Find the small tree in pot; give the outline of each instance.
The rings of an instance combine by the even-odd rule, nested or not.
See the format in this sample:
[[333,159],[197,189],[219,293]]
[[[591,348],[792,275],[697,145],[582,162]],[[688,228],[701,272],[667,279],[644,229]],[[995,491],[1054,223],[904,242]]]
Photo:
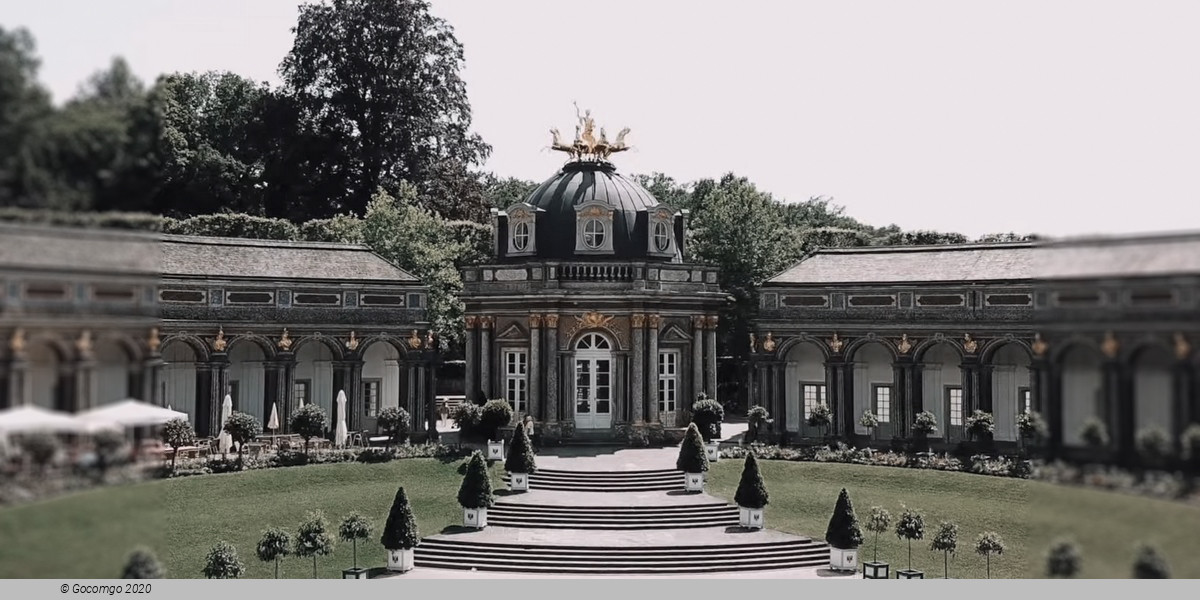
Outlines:
[[165,572],[153,552],[145,548],[134,549],[129,557],[122,573],[122,579],[160,579],[165,577]]
[[274,527],[265,531],[256,548],[256,555],[260,561],[274,563],[275,579],[279,578],[279,561],[291,553],[290,538],[286,531]]
[[202,573],[207,579],[235,579],[241,576],[244,571],[243,563],[239,559],[235,548],[230,544],[224,541],[220,541],[212,547],[207,555]]
[[505,464],[505,468],[509,475],[509,486],[512,491],[527,491],[529,487],[528,475],[536,471],[536,461],[532,446],[525,427],[516,427],[513,432],[508,453]]
[[912,569],[911,556],[912,541],[924,539],[925,526],[922,514],[917,511],[902,506],[902,513],[897,523],[895,531],[898,538],[908,541],[908,569],[897,573],[897,578],[923,578],[923,572]]
[[862,413],[859,421],[859,425],[867,429],[872,440],[875,441],[876,437],[876,433],[879,423],[878,419],[871,411],[867,410]]
[[352,543],[353,561],[353,568],[343,572],[343,579],[365,579],[367,570],[357,568],[357,541],[369,538],[371,534],[371,526],[368,520],[357,513],[352,513],[343,519],[339,527],[339,537],[341,541]]
[[299,528],[296,537],[296,548],[294,554],[299,557],[311,557],[313,562],[313,579],[317,578],[317,557],[331,554],[333,550],[333,540],[327,533],[328,528],[323,513],[319,511],[308,512],[306,520]]
[[949,556],[957,550],[957,543],[958,527],[954,522],[944,521],[939,524],[939,528],[931,542],[930,551],[940,551],[944,553],[944,578],[948,578],[948,564]]
[[197,439],[191,424],[187,419],[180,418],[171,420],[164,424],[161,430],[161,438],[163,442],[173,450],[172,454],[171,471],[174,472],[179,448],[195,444]]
[[744,528],[760,529],[764,526],[763,509],[768,503],[768,494],[754,453],[747,453],[740,481],[735,496],[735,501],[739,508],[740,525]]
[[1017,426],[1022,444],[1035,444],[1045,437],[1047,432],[1047,428],[1044,420],[1038,412],[1026,411],[1017,416]]
[[488,401],[483,407],[480,414],[480,426],[488,435],[488,460],[504,460],[503,441],[499,432],[500,428],[508,425],[512,420],[514,413],[510,404],[505,399],[494,399]]
[[290,424],[292,431],[301,436],[304,441],[304,449],[306,457],[309,452],[310,440],[321,436],[324,432],[327,425],[327,417],[325,411],[317,405],[309,403],[300,407],[293,413]]
[[747,412],[748,424],[748,428],[745,437],[745,442],[753,444],[759,441],[762,431],[769,417],[769,413],[764,407],[755,405]]
[[459,503],[464,509],[464,526],[478,528],[483,528],[487,526],[487,509],[493,505],[494,499],[491,483],[486,464],[481,453],[475,451],[467,465],[466,472],[457,497]]
[[821,427],[823,440],[828,438],[829,428],[832,424],[832,413],[829,407],[824,404],[818,404],[810,413],[807,420],[807,424],[811,427]]
[[924,411],[916,415],[913,425],[913,430],[917,437],[918,451],[923,452],[927,452],[929,448],[928,438],[937,433],[937,421],[935,415],[928,411]]
[[98,474],[100,479],[103,480],[109,468],[114,464],[122,460],[121,452],[127,443],[124,431],[104,430],[97,433],[93,438],[97,459]]
[[1138,549],[1133,569],[1133,577],[1139,579],[1167,579],[1171,578],[1169,567],[1164,559],[1153,546],[1146,544],[1141,544]]
[[998,534],[994,532],[984,532],[979,535],[976,541],[975,549],[977,554],[985,556],[986,560],[986,575],[990,580],[990,559],[992,555],[1002,555],[1006,548],[1005,544]]
[[239,469],[244,463],[244,445],[254,440],[262,433],[262,426],[260,421],[250,414],[234,411],[224,424],[224,431],[229,434],[233,442],[237,444],[238,450],[238,459]]
[[1098,450],[1105,447],[1109,444],[1109,438],[1106,425],[1099,419],[1095,417],[1089,417],[1084,423],[1080,430],[1080,437],[1084,442],[1088,446],[1094,450]]
[[1160,467],[1164,465],[1171,452],[1171,440],[1169,434],[1161,428],[1156,426],[1152,426],[1140,430],[1136,437],[1136,447],[1146,465],[1152,467]]
[[1077,544],[1071,540],[1061,539],[1053,543],[1047,552],[1046,561],[1047,575],[1050,577],[1073,578],[1080,572],[1082,564],[1081,553]]
[[875,541],[873,553],[873,560],[864,564],[864,574],[865,578],[888,579],[889,564],[885,562],[879,562],[877,555],[879,535],[888,531],[890,527],[892,518],[890,512],[881,506],[873,506],[870,510],[870,515],[866,524],[866,530],[875,534]]
[[377,424],[387,436],[391,445],[400,445],[405,437],[409,434],[411,423],[409,414],[405,409],[397,407],[389,407],[381,410],[377,418]]
[[705,450],[701,433],[694,421],[688,427],[681,445],[677,460],[676,467],[685,473],[685,487],[687,491],[696,492],[703,492],[704,474],[709,468],[709,462]]
[[1183,458],[1188,468],[1194,472],[1200,471],[1200,424],[1193,423],[1186,428],[1181,434],[1180,443]]
[[992,414],[981,410],[975,410],[966,420],[966,430],[972,441],[985,443],[989,442],[994,431],[994,418]]
[[828,525],[825,540],[830,546],[830,566],[831,570],[848,571],[857,571],[857,551],[863,540],[862,532],[858,524],[847,490],[843,487],[840,492],[831,518]]
[[721,437],[721,427],[725,415],[723,406],[714,399],[709,398],[706,394],[702,393],[697,396],[697,400],[692,406],[692,423],[696,424],[705,443]]
[[381,544],[389,552],[388,569],[393,571],[406,572],[413,568],[413,550],[419,543],[419,534],[417,525],[404,489],[400,487],[397,492],[387,519],[381,539]]

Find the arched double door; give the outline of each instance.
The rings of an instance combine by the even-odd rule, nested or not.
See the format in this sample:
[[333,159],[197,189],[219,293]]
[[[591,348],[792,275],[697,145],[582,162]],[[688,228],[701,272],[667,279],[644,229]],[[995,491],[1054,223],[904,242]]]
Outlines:
[[575,405],[574,421],[577,429],[607,429],[611,427],[613,407],[613,379],[614,381],[612,346],[608,339],[597,333],[589,333],[582,336],[576,344],[574,357]]

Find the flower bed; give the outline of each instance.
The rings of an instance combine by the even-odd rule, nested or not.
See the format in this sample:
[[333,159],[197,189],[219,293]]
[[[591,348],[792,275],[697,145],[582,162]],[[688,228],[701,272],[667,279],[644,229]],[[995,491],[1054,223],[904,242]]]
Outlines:
[[[346,463],[351,462],[380,463],[398,459],[421,458],[460,457],[470,455],[469,449],[437,444],[427,444],[411,445],[407,444],[391,448],[377,448],[312,451],[308,455],[298,451],[283,451],[272,455],[252,458],[245,457],[241,470],[252,470],[320,464]],[[174,472],[167,468],[160,469],[157,476],[165,478],[181,477],[238,471],[237,459],[233,454],[226,458],[218,457],[184,460],[179,462]]]

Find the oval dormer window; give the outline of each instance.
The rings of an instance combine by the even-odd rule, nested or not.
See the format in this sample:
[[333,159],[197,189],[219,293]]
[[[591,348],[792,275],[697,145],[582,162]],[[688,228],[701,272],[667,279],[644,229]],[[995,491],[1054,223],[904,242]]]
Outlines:
[[528,248],[530,235],[529,226],[529,222],[518,222],[513,229],[513,246],[517,251],[522,252]]
[[670,238],[667,223],[659,221],[654,225],[654,240],[655,248],[660,252],[666,252],[670,243]]
[[590,249],[599,249],[604,245],[605,239],[605,224],[598,219],[590,219],[584,224],[583,237],[583,241],[585,246]]

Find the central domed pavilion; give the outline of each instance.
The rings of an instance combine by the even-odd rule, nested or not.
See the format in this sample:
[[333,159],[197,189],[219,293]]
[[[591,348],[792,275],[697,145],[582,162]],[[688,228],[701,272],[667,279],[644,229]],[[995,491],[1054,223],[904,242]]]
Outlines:
[[590,112],[581,118],[574,143],[564,144],[555,129],[553,149],[569,153],[569,160],[523,201],[493,213],[493,260],[463,268],[466,336],[466,392],[468,399],[506,398],[521,419],[530,414],[543,438],[655,442],[668,430],[686,425],[684,412],[699,393],[715,394],[717,313],[727,302],[714,268],[688,262],[685,238],[687,212],[660,203],[644,187],[620,174],[608,157],[625,149],[626,128],[610,143],[603,128],[597,137]]

